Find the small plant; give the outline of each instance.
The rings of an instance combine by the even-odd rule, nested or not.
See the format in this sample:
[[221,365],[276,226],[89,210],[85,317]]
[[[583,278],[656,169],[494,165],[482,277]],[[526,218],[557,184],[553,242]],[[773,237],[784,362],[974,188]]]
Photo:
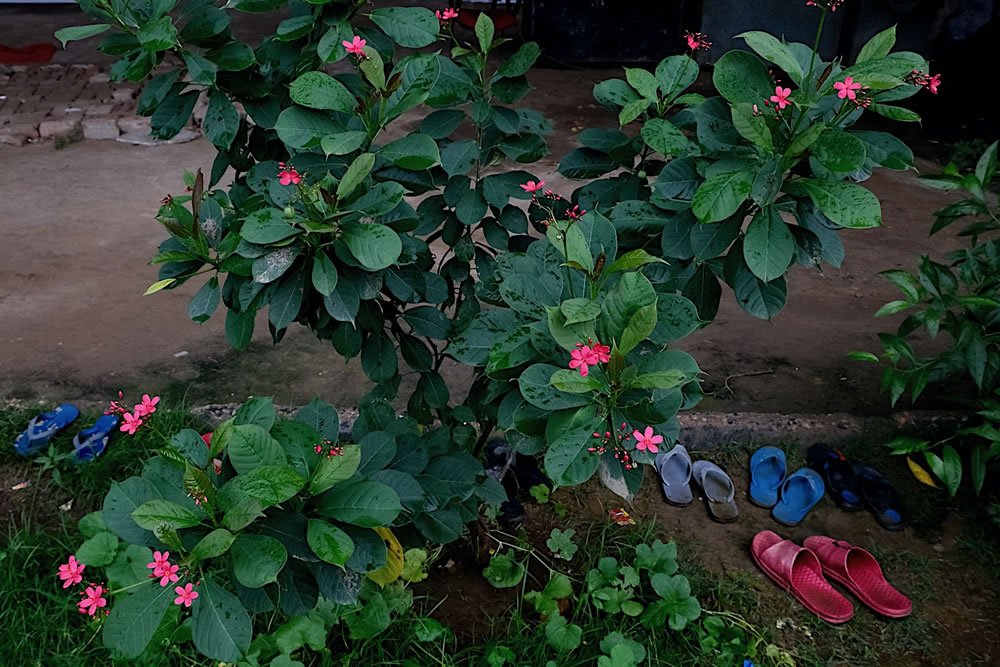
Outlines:
[[[404,552],[394,532],[408,529],[428,543],[441,544],[459,539],[465,523],[476,519],[480,503],[505,497],[501,485],[486,477],[477,459],[450,451],[440,429],[421,432],[411,420],[398,420],[388,404],[365,405],[352,433],[358,444],[339,442],[340,418],[332,407],[317,400],[300,410],[294,420],[278,419],[270,399],[255,398],[241,405],[233,418],[219,425],[207,441],[195,431],[184,430],[167,439],[156,455],[144,462],[142,474],[113,484],[100,511],[85,517],[79,527],[87,539],[60,569],[67,586],[80,584],[104,568],[105,579],[87,586],[79,608],[101,626],[104,643],[117,654],[136,660],[163,633],[171,634],[188,610],[195,649],[213,660],[235,662],[253,653],[251,614],[279,611],[289,627],[318,622],[327,629],[335,619],[344,621],[353,639],[369,639],[387,628],[393,617],[409,608],[412,597],[404,583],[424,579],[428,553],[421,548]],[[144,414],[132,431],[150,427]]]
[[579,547],[573,542],[573,538],[577,532],[573,529],[568,529],[564,531],[557,528],[551,531],[550,537],[546,540],[546,545],[554,557],[568,561],[572,560]]
[[[915,274],[897,269],[881,273],[901,291],[903,298],[886,304],[876,313],[876,317],[905,312],[909,313],[894,333],[879,333],[883,349],[881,360],[886,363],[881,384],[894,406],[908,389],[911,401],[917,401],[929,384],[949,379],[965,381],[972,391],[960,399],[975,409],[980,422],[936,443],[904,436],[887,444],[895,454],[923,453],[927,463],[952,496],[958,490],[963,472],[962,458],[951,442],[960,444],[969,451],[968,469],[974,491],[980,493],[989,462],[1000,454],[1000,265],[1000,208],[990,205],[986,190],[996,171],[998,143],[994,141],[979,158],[974,172],[962,175],[952,163],[942,174],[922,178],[923,183],[946,190],[965,190],[970,196],[934,212],[937,218],[931,230],[932,235],[961,220],[969,219],[958,235],[970,238],[969,248],[949,252],[947,266],[922,256]],[[952,340],[944,353],[920,357],[909,340],[921,327],[933,340],[943,332]],[[857,359],[879,363],[877,354],[858,352],[851,355]]]

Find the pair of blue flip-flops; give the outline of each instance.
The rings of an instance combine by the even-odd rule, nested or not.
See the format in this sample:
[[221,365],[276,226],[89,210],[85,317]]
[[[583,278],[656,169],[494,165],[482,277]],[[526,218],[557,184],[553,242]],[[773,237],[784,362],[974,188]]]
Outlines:
[[811,469],[804,468],[788,474],[785,453],[780,449],[768,446],[758,449],[752,456],[750,462],[750,480],[749,499],[755,504],[772,510],[772,517],[780,523],[790,526],[797,525],[824,495],[825,487],[821,476]]
[[[57,433],[75,420],[79,415],[79,410],[71,404],[66,403],[59,406],[53,410],[36,416],[30,421],[28,427],[14,440],[14,449],[19,455],[27,457],[37,454]],[[75,460],[80,463],[90,461],[103,453],[107,445],[111,433],[117,425],[119,418],[114,414],[106,414],[97,419],[95,424],[77,433],[73,440]]]

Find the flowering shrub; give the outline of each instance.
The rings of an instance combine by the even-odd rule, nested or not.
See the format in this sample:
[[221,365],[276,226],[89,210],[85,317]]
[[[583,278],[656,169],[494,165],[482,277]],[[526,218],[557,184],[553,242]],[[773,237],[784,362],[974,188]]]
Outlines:
[[389,406],[369,403],[352,431],[358,444],[339,443],[340,420],[334,408],[315,400],[290,420],[278,418],[269,399],[251,399],[206,440],[190,429],[171,436],[157,455],[144,462],[142,474],[113,484],[100,511],[85,517],[80,527],[87,539],[58,571],[64,588],[81,587],[79,610],[101,623],[104,642],[114,652],[130,658],[141,656],[155,637],[174,632],[182,613],[190,612],[191,637],[197,650],[211,659],[233,663],[249,654],[253,638],[250,614],[279,610],[289,617],[309,617],[323,596],[325,611],[346,622],[355,637],[372,637],[390,625],[389,607],[396,613],[410,606],[402,577],[420,578],[420,565],[407,576],[404,553],[396,534],[407,534],[415,542],[447,543],[459,538],[464,524],[477,518],[481,502],[498,503],[506,497],[498,482],[484,477],[482,465],[470,455],[451,451],[448,429],[418,430],[413,420],[397,419]]
[[[642,247],[669,261],[643,269],[658,291],[680,294],[671,312],[686,314],[693,308],[705,323],[716,317],[724,282],[732,289],[741,308],[753,316],[770,319],[783,308],[787,298],[786,273],[794,263],[812,267],[823,261],[839,267],[845,253],[837,234],[844,228],[867,228],[882,224],[877,196],[855,183],[866,180],[877,166],[900,170],[913,168],[913,153],[891,134],[852,128],[866,110],[899,121],[919,121],[918,115],[894,104],[926,87],[935,94],[941,78],[925,74],[927,62],[914,52],[892,52],[896,28],[890,28],[872,37],[849,68],[839,58],[825,63],[813,47],[781,40],[758,30],[740,35],[756,54],[734,49],[717,60],[712,77],[718,97],[685,92],[698,76],[699,66],[689,55],[670,56],[659,63],[653,72],[627,67],[625,80],[613,79],[595,85],[594,99],[618,113],[619,129],[586,129],[579,136],[582,146],[563,157],[559,171],[568,178],[589,180],[573,193],[569,203],[591,211],[617,228],[621,252]],[[712,45],[702,33],[685,37],[691,53]],[[840,2],[814,2],[821,13],[816,45],[828,12],[836,9]],[[637,136],[622,130],[633,122],[642,125]]]
[[[1000,226],[1000,211],[987,200],[987,192],[996,170],[998,142],[991,144],[980,158],[973,173],[962,175],[952,164],[941,174],[922,178],[924,183],[945,190],[965,190],[972,196],[949,204],[935,213],[937,219],[931,230],[931,235],[969,216],[973,218],[958,234],[970,238],[970,247],[948,253],[948,266],[922,256],[915,274],[901,270],[886,270],[882,274],[899,289],[903,298],[885,304],[875,316],[910,312],[894,333],[879,333],[883,349],[882,359],[886,362],[882,384],[894,406],[909,388],[912,401],[922,395],[928,384],[948,379],[970,380],[974,389],[967,401],[977,410],[980,422],[939,443],[905,437],[887,444],[897,454],[923,453],[928,464],[953,496],[961,481],[963,468],[960,455],[949,442],[955,439],[969,448],[969,470],[974,491],[980,493],[989,461],[1000,455],[1000,400],[1000,276],[1000,240],[994,237]],[[933,339],[944,332],[952,339],[948,349],[937,355],[919,356],[909,340],[921,328]],[[852,355],[857,359],[879,362],[877,355],[861,351]],[[941,455],[929,450],[941,447]]]

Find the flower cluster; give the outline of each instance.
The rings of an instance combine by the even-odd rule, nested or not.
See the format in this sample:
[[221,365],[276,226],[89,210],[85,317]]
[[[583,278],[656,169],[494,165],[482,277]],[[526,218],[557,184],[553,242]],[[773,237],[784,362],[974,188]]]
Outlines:
[[279,166],[281,169],[278,174],[279,182],[282,186],[287,186],[291,184],[297,185],[301,182],[302,178],[301,174],[294,169],[291,165],[287,165],[283,162],[279,162]]
[[843,4],[844,0],[807,0],[806,5],[830,10],[831,12],[835,12],[838,7]]
[[622,422],[621,427],[621,432],[613,435],[610,431],[592,433],[593,437],[601,443],[588,448],[588,451],[603,454],[610,450],[614,454],[614,458],[620,461],[624,466],[626,470],[639,466],[630,456],[625,446],[628,441],[634,438],[636,450],[654,454],[659,452],[658,445],[664,442],[664,438],[660,435],[655,435],[652,427],[648,426],[642,431],[634,430],[629,435],[627,423]]
[[145,421],[143,420],[156,412],[156,407],[160,400],[159,396],[150,398],[149,394],[144,394],[140,403],[135,404],[130,412],[123,403],[123,392],[119,391],[119,400],[110,402],[109,406],[104,414],[116,414],[121,416],[123,422],[120,427],[120,431],[133,435]]
[[443,24],[451,20],[457,18],[459,14],[457,10],[453,8],[449,7],[444,10],[443,12],[440,10],[435,11],[435,15]]
[[332,443],[330,440],[324,440],[322,444],[316,444],[314,447],[314,451],[318,454],[325,453],[328,458],[334,456],[343,456],[343,446]]
[[[85,591],[79,594],[84,598],[77,603],[80,612],[92,616],[94,616],[99,608],[104,608],[107,604],[107,600],[103,595],[108,593],[107,588],[102,585],[92,585],[86,587]],[[106,610],[105,612],[106,616],[110,612]]]
[[571,358],[569,364],[569,368],[574,370],[579,369],[580,376],[585,377],[589,374],[589,367],[610,361],[610,347],[596,343],[588,338],[588,344],[580,343],[576,343],[576,348],[571,353]]
[[688,47],[693,52],[703,49],[706,50],[712,46],[712,42],[709,41],[704,33],[685,31],[685,39]]
[[154,561],[147,564],[147,568],[154,571],[148,576],[153,579],[160,578],[160,587],[165,587],[170,583],[177,582],[179,578],[177,574],[180,566],[169,563],[169,552],[162,552],[156,551],[154,554]]
[[933,94],[937,94],[941,82],[940,78],[941,74],[930,75],[918,70],[912,70],[912,72],[904,77],[904,81],[913,85],[924,87]]
[[586,212],[586,210],[580,209],[578,205],[574,205],[572,209],[566,209],[565,215],[568,219],[579,220]]
[[342,44],[345,48],[347,53],[355,56],[362,60],[367,57],[363,49],[366,44],[366,41],[356,34],[351,41],[343,40]]

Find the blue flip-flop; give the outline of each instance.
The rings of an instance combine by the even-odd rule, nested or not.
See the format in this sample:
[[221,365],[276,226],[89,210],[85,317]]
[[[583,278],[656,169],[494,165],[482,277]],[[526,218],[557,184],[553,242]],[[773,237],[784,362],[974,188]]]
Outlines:
[[73,440],[75,462],[82,463],[91,461],[103,453],[107,445],[111,433],[120,421],[118,415],[112,414],[105,414],[98,419],[94,425],[77,433]]
[[778,502],[778,492],[786,477],[787,471],[786,457],[784,451],[776,447],[766,446],[758,449],[752,456],[750,460],[750,481],[749,500],[760,507],[771,508]]
[[38,415],[31,420],[27,428],[14,440],[14,449],[19,455],[27,457],[38,453],[58,431],[65,427],[78,417],[79,411],[74,405],[66,403],[61,405],[49,412]]
[[825,493],[825,487],[821,476],[815,470],[804,468],[790,474],[781,487],[781,498],[772,510],[772,518],[785,526],[795,526],[799,524],[807,513],[818,503]]

